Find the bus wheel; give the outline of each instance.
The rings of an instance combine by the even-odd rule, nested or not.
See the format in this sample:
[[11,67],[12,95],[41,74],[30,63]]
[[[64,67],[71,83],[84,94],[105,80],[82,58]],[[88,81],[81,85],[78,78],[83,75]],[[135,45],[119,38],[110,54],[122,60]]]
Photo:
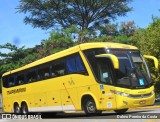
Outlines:
[[117,114],[121,114],[126,112],[128,109],[127,107],[126,109],[124,109],[114,110]]
[[86,115],[99,115],[103,112],[96,109],[96,105],[94,101],[90,96],[89,98],[87,98],[85,99],[83,105],[84,103],[83,108]]
[[26,103],[22,103],[21,109],[21,113],[24,115],[27,115],[29,113],[27,104]]
[[21,110],[20,112],[20,108],[17,102],[16,104],[15,102],[14,107],[14,113],[16,114],[20,114]]

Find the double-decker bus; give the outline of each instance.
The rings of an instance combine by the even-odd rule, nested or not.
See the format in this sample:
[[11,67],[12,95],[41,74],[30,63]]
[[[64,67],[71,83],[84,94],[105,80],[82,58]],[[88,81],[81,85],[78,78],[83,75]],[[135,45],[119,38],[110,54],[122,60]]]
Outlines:
[[[130,108],[140,106],[145,106],[154,104],[155,98],[154,87],[151,78],[150,74],[149,69],[143,57],[138,49],[134,46],[116,43],[106,42],[88,43],[78,45],[57,53],[51,55],[36,61],[14,70],[4,73],[2,77],[2,86],[3,108],[4,112],[14,113],[21,114],[26,114],[30,112],[56,112],[54,113],[65,111],[80,111],[84,110],[85,114],[99,114],[103,111],[109,110],[113,110],[118,113],[126,112]],[[157,69],[158,65],[158,61],[154,56],[144,56],[154,60],[155,66]]]

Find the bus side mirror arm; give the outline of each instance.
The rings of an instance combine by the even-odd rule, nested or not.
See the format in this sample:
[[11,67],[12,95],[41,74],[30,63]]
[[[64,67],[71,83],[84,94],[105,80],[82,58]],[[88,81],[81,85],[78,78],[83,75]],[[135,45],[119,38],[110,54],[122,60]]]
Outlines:
[[144,55],[143,54],[144,58],[153,60],[154,61],[154,65],[157,70],[158,68],[158,59],[156,57],[148,55]]
[[118,59],[115,55],[111,54],[101,54],[94,56],[97,58],[103,58],[101,57],[109,58],[112,62],[115,69],[119,69],[119,63]]

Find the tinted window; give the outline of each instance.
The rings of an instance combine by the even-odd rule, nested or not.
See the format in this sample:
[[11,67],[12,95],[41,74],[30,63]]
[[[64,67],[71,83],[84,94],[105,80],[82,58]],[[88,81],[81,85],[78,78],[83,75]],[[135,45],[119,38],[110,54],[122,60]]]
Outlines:
[[14,76],[10,76],[8,80],[8,84],[9,82],[8,86],[10,87],[15,86],[15,80],[14,82],[15,77]]
[[79,55],[75,55],[77,56],[74,56],[67,58],[66,62],[67,72],[70,73],[74,73],[81,72],[85,71],[85,68],[81,59]]
[[31,71],[27,73],[27,82],[33,82],[37,80],[37,73],[35,71]]
[[95,61],[97,61],[97,65],[94,67],[97,67],[98,74],[97,75],[98,80],[102,83],[107,84],[113,84],[113,79],[112,81],[113,73],[111,65],[111,61],[106,59],[107,58],[100,58]]
[[41,80],[50,78],[50,70],[49,66],[45,66],[47,67],[40,68],[38,71],[38,80]]
[[25,78],[24,74],[21,74],[17,76],[17,80],[16,81],[18,85],[24,84],[25,82]]
[[116,55],[119,61],[119,68],[120,69],[116,70],[117,76],[118,79],[125,78],[123,77],[128,77],[128,72],[130,68],[131,70],[131,64],[128,52],[127,50],[114,49],[112,50],[111,50],[114,55]]
[[97,49],[93,49],[85,50],[84,53],[90,65],[92,70],[93,70],[93,72],[97,77],[98,75],[98,73],[96,65],[97,65],[95,55],[101,54],[105,54],[106,52],[104,48],[101,48]]
[[6,76],[2,78],[3,86],[5,87],[9,87],[8,78],[7,76]]
[[76,56],[75,58],[77,70],[77,72],[80,72],[85,71],[85,68],[83,63],[80,57],[81,56]]
[[58,61],[54,61],[51,66],[51,76],[54,77],[61,76],[66,74],[66,72],[65,68],[66,70],[64,60],[56,60]]
[[3,80],[3,86],[5,87],[9,87],[17,85],[21,85],[21,84],[33,82],[56,77],[63,76],[71,73],[75,73],[85,72],[86,74],[86,70],[85,67],[81,58],[78,54],[73,54],[69,56],[68,56],[58,59],[42,64],[19,72],[16,73],[18,74],[12,74],[4,77]]

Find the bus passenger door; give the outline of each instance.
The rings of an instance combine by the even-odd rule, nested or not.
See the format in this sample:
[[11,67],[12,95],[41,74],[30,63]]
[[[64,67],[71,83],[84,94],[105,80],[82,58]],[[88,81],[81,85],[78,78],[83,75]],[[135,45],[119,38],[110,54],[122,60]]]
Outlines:
[[114,82],[114,78],[113,74],[114,72],[112,64],[110,60],[106,58],[97,58],[97,75],[96,73],[98,80],[98,82],[101,84],[99,85],[100,91],[100,95],[98,96],[102,96],[100,98],[101,104],[102,102],[102,107],[105,111],[106,108],[106,110],[111,109],[115,109],[116,107],[116,95],[114,93],[115,89]]
[[116,109],[116,97],[114,93],[115,89],[113,86],[108,85],[100,84],[100,94],[101,98],[100,99],[102,104],[102,108],[106,110],[111,110],[109,109],[113,110],[111,109]]

